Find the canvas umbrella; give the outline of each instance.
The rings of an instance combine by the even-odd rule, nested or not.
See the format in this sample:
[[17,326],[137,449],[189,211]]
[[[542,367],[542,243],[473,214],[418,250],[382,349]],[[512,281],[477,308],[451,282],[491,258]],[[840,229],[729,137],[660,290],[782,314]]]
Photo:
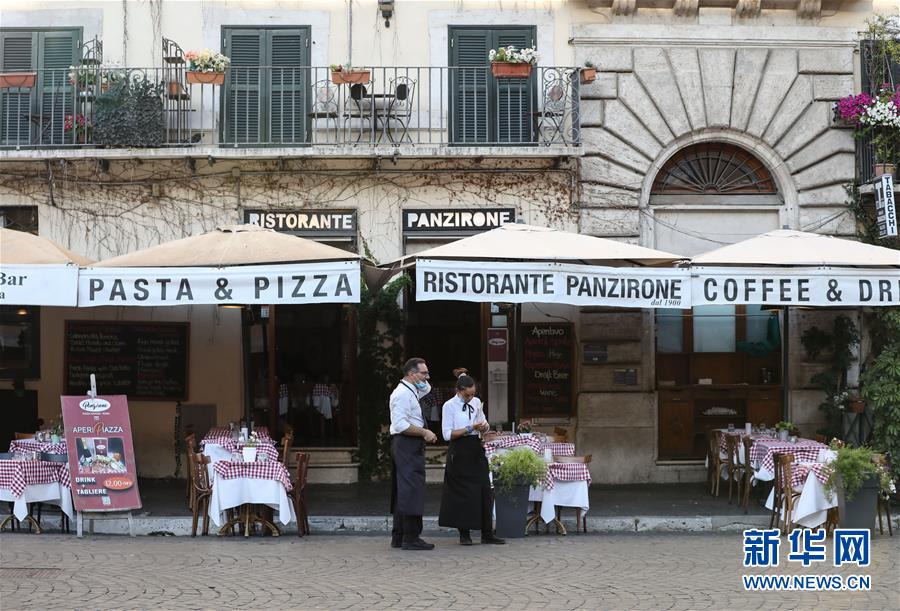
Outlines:
[[23,305],[76,306],[77,299],[78,265],[89,265],[91,261],[48,239],[25,232],[0,227],[0,304]]
[[253,304],[358,303],[360,287],[360,257],[356,254],[310,240],[251,225],[222,226],[203,234],[173,241],[102,261],[81,273],[79,284],[80,306],[118,305],[157,306],[168,305],[215,304],[220,305]]
[[416,266],[416,296],[418,300],[456,300],[482,302],[536,303],[556,303],[576,305],[607,305],[625,307],[689,307],[689,275],[687,271],[670,267],[685,257],[622,242],[537,226],[510,223],[495,229],[405,257],[387,266],[392,270]]
[[900,251],[840,238],[790,230],[776,230],[693,257],[691,261],[693,304],[749,304],[801,306],[900,306]]

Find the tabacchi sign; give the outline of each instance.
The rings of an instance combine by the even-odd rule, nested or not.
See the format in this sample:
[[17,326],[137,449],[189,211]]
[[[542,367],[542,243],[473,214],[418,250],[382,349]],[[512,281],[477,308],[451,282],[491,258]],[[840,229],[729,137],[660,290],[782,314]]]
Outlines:
[[95,396],[61,396],[61,402],[75,509],[79,511],[119,511],[141,508],[141,501],[137,484],[136,468],[126,395]]

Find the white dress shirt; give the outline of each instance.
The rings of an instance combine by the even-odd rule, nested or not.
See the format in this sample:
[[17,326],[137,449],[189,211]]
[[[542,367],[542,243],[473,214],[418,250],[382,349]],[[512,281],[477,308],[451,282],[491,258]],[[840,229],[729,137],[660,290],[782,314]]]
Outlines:
[[402,379],[392,393],[389,401],[391,422],[390,427],[390,435],[400,434],[411,426],[416,426],[424,428],[426,424],[424,420],[419,400],[431,391],[431,386],[426,381],[426,388],[422,390],[417,390],[413,384]]
[[[481,401],[478,397],[473,397],[469,404],[471,411],[464,407],[465,403],[458,395],[455,396],[444,403],[442,411],[442,432],[444,440],[450,441],[453,430],[461,429],[477,423],[486,421],[483,411]],[[478,435],[478,432],[473,430],[469,435]]]

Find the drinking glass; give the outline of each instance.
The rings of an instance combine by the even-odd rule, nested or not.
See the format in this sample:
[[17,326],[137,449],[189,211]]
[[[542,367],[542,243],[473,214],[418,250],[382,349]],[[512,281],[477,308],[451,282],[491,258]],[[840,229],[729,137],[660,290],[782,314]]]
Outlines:
[[727,427],[729,432],[729,433],[733,433],[735,429],[735,427],[734,423],[728,423]]
[[258,451],[257,454],[257,461],[260,462],[267,462],[269,458],[267,454],[263,451]]
[[760,433],[766,435],[768,432],[767,426],[765,422],[761,422],[759,426]]

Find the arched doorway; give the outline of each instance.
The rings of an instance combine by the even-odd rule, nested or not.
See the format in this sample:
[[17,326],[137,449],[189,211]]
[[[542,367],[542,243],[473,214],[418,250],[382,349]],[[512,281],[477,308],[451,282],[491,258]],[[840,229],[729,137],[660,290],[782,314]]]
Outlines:
[[[656,310],[656,380],[659,393],[658,456],[661,460],[701,460],[706,452],[706,434],[709,429],[764,422],[770,426],[781,419],[781,327],[778,313],[752,305],[700,306],[689,310]],[[690,256],[779,228],[785,207],[775,179],[767,165],[746,149],[727,142],[711,141],[687,145],[665,161],[652,181],[648,203],[656,248]]]

